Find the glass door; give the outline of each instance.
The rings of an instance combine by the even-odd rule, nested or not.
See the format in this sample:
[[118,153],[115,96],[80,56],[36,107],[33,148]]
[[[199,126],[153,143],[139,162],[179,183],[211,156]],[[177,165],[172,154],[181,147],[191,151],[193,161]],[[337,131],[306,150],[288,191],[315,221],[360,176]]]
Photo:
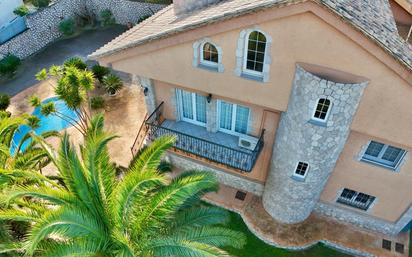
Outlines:
[[197,125],[206,126],[206,97],[198,94],[178,89],[177,91],[179,100],[179,105],[181,112],[181,120],[192,123]]
[[250,113],[250,109],[247,107],[235,104],[230,103],[225,101],[219,100],[218,103],[218,118],[219,130],[231,134],[247,134],[248,130],[249,119]]

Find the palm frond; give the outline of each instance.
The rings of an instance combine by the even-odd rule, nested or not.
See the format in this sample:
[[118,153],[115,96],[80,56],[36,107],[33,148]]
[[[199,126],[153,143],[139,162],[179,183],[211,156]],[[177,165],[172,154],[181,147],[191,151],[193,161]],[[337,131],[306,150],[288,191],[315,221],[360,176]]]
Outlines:
[[122,227],[126,229],[130,220],[131,214],[133,208],[140,208],[141,201],[146,201],[150,196],[149,192],[157,188],[164,183],[165,179],[160,175],[150,170],[146,170],[146,172],[137,172],[137,171],[128,173],[115,189],[111,199],[112,205],[111,212],[117,224]]
[[31,213],[26,211],[14,209],[2,209],[4,210],[0,210],[0,221],[15,221],[32,222],[37,220],[37,218]]
[[176,138],[168,136],[166,137],[162,137],[156,140],[139,155],[138,155],[136,159],[132,161],[129,170],[131,172],[142,172],[146,170],[156,170],[160,163],[162,155],[164,154],[166,150],[173,146]]
[[173,224],[171,228],[172,230],[181,229],[185,229],[189,227],[196,227],[226,224],[230,219],[229,212],[221,208],[215,207],[191,207],[193,208],[186,209],[178,212],[174,220],[173,219]]
[[4,204],[8,205],[14,201],[14,200],[19,199],[25,197],[31,197],[36,199],[40,199],[54,204],[61,205],[71,203],[74,197],[67,192],[63,190],[49,187],[50,186],[19,186],[21,187],[10,188],[6,194],[2,198],[3,201],[5,201]]
[[196,242],[192,242],[187,240],[178,240],[162,238],[158,240],[153,240],[144,250],[144,254],[157,257],[168,256],[191,257],[228,257],[231,255],[225,251],[213,246],[208,245],[203,243]]
[[158,229],[159,225],[163,224],[171,220],[174,216],[181,208],[186,207],[188,202],[192,202],[193,198],[198,198],[204,192],[217,189],[218,185],[217,178],[210,173],[204,172],[190,172],[190,175],[180,176],[176,178],[168,185],[156,191],[147,203],[141,204],[140,210],[135,213],[133,217],[134,220],[132,224],[133,228],[132,234],[136,237],[142,232],[142,229],[149,231],[153,229]]
[[246,238],[244,234],[240,232],[234,231],[230,229],[221,227],[212,227],[204,226],[202,227],[188,228],[180,230],[168,236],[176,240],[184,240],[201,243],[217,247],[226,247],[228,246],[239,249],[243,248],[246,243]]
[[41,244],[41,248],[42,248],[40,252],[39,257],[96,257],[101,247],[101,245],[93,240],[78,240],[77,241],[64,243],[62,242],[58,243],[54,242],[50,242]]
[[35,224],[31,230],[26,243],[25,244],[25,249],[29,255],[34,253],[39,243],[51,235],[57,235],[63,238],[81,238],[79,237],[87,238],[89,237],[97,241],[104,242],[108,237],[107,232],[100,222],[95,217],[90,215],[86,209],[77,207],[78,208],[63,207],[59,209],[48,213],[39,221]]

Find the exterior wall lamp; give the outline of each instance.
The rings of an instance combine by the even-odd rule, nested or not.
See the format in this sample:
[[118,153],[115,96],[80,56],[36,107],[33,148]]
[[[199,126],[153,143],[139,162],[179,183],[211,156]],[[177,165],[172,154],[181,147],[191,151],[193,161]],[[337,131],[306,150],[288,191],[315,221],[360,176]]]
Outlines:
[[212,94],[209,94],[206,99],[208,103],[210,103],[212,99]]

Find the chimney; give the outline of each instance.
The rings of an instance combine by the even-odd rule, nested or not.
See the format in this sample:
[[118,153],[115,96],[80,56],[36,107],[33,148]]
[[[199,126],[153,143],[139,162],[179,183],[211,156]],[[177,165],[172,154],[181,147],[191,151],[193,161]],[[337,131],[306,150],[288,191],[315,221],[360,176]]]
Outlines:
[[194,10],[202,8],[220,1],[221,0],[173,0],[174,7],[174,11],[177,16],[187,13],[188,13]]

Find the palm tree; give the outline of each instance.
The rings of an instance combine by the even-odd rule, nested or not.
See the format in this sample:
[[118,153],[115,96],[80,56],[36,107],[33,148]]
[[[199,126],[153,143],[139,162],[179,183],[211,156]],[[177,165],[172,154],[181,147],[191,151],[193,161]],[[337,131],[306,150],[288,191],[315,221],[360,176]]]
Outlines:
[[[9,117],[7,113],[3,112],[0,112],[0,169],[5,169],[9,170],[18,169],[22,170],[37,169],[41,169],[51,162],[47,152],[38,144],[32,140],[33,138],[32,130],[38,128],[39,124],[39,118],[32,115],[25,115],[18,117]],[[39,136],[45,138],[54,137],[58,137],[59,133],[56,131],[48,131]],[[28,128],[27,134],[20,134],[21,138],[16,143],[16,134],[21,132],[20,130],[24,127]]]
[[[48,154],[39,144],[32,140],[31,130],[28,130],[26,134],[22,134],[20,142],[16,142],[16,133],[21,133],[21,128],[25,126],[32,129],[38,128],[39,120],[36,116],[25,115],[20,117],[10,117],[6,112],[0,112],[0,192],[8,189],[12,186],[25,186],[29,185],[36,186],[42,185],[46,182],[55,183],[40,174],[38,170],[47,165],[50,161]],[[0,221],[0,256],[12,250],[16,249],[17,241],[26,231],[27,224],[22,223],[17,219],[12,222]],[[0,199],[0,209],[5,210],[14,210],[16,213],[24,209],[29,208],[33,210],[33,215],[40,216],[43,208],[36,203],[32,203],[26,199],[18,199],[13,206],[6,207]],[[53,136],[58,136],[58,132],[54,131],[50,131],[43,134],[45,138]],[[9,253],[3,256],[17,256]]]
[[[81,133],[84,135],[90,120],[90,109],[89,92],[95,88],[95,78],[93,72],[87,69],[87,65],[79,58],[76,57],[66,60],[62,66],[52,65],[49,70],[45,69],[40,70],[35,76],[38,81],[48,81],[50,85],[54,88],[54,91],[58,98],[64,101],[69,108],[75,112],[79,120],[67,116],[57,111],[53,103],[49,103],[42,105],[40,99],[34,95],[30,100],[30,102],[33,106],[42,108],[42,113],[46,115],[54,114],[67,121],[77,129]],[[57,85],[55,85],[51,82],[51,78],[57,80]]]
[[27,256],[58,257],[75,256],[89,257],[105,256],[138,257],[176,256],[182,257],[230,256],[221,247],[229,246],[239,248],[244,246],[245,238],[243,234],[218,226],[228,221],[229,217],[227,212],[219,208],[201,206],[200,198],[204,193],[217,190],[218,183],[215,177],[208,172],[190,171],[169,180],[157,170],[164,152],[173,145],[175,139],[168,137],[162,138],[154,142],[140,154],[123,175],[121,180],[117,179],[114,165],[110,161],[107,145],[114,136],[108,134],[103,131],[103,118],[100,114],[92,119],[84,139],[84,144],[80,146],[80,157],[70,142],[67,134],[63,136],[60,148],[57,153],[48,148],[49,154],[61,175],[64,185],[25,187],[14,187],[4,192],[3,201],[10,205],[17,200],[30,198],[34,202],[46,204],[48,208],[41,217],[32,214],[30,207],[25,211],[5,210],[0,212],[0,220],[23,220],[33,224],[22,247]]

